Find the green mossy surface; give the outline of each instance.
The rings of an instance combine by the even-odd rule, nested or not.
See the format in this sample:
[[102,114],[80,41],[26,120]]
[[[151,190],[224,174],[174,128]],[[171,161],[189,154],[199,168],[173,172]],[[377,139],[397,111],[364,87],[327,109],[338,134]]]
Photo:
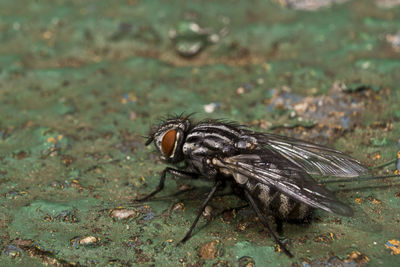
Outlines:
[[[211,202],[213,219],[201,218],[193,237],[184,245],[176,246],[193,220],[210,184],[202,181],[187,181],[171,178],[157,200],[146,203],[132,203],[133,199],[154,189],[164,167],[151,147],[145,147],[143,137],[157,118],[173,113],[196,112],[195,118],[227,118],[263,131],[270,127],[273,131],[324,143],[346,152],[371,167],[396,159],[400,134],[400,42],[391,41],[400,30],[400,5],[385,9],[377,4],[384,1],[348,1],[312,11],[298,10],[278,4],[285,1],[62,1],[21,1],[1,0],[0,5],[0,249],[0,266],[35,266],[54,264],[133,266],[140,264],[147,266],[202,266],[238,266],[242,257],[250,257],[257,266],[313,265],[320,259],[322,263],[334,255],[344,260],[355,250],[368,257],[370,266],[394,266],[400,262],[400,255],[392,255],[385,245],[388,240],[400,239],[400,188],[394,180],[328,185],[341,199],[355,210],[355,217],[345,219],[318,210],[310,225],[284,224],[284,236],[289,239],[289,248],[296,256],[292,259],[275,251],[274,243],[249,209],[237,210],[234,216],[223,209],[242,206],[243,202],[232,196],[217,197]],[[351,101],[336,110],[326,110],[326,116],[311,113],[306,122],[290,117],[291,108],[271,105],[278,93],[289,89],[289,98],[301,103],[325,97],[347,99],[359,104],[358,116],[349,127],[345,116],[336,131],[318,126],[338,112],[352,111]],[[195,22],[208,30],[207,34],[219,34],[220,40],[214,43],[201,39],[204,46],[194,57],[181,57],[176,50],[178,44],[169,38],[169,32],[186,22]],[[110,211],[119,207],[135,210],[135,216],[122,220],[110,217]],[[213,241],[218,241],[211,259],[202,254],[201,246]],[[88,245],[76,244],[75,239],[93,236],[99,241]],[[194,191],[173,196],[183,184],[196,186]],[[392,174],[396,165],[392,163],[373,173]],[[339,81],[347,86],[347,93],[330,89]],[[22,250],[13,258],[9,245],[19,244]],[[203,106],[216,102],[216,110],[208,115]]]

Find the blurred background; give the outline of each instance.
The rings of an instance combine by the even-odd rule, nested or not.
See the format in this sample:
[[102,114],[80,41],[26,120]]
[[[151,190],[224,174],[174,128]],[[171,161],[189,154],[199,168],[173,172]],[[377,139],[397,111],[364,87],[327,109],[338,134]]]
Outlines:
[[196,112],[195,119],[218,118],[233,120],[258,130],[288,135],[337,148],[355,157],[369,167],[379,166],[371,174],[394,174],[400,135],[400,0],[355,1],[335,0],[171,1],[142,1],[138,0],[112,1],[13,1],[1,0],[0,5],[0,179],[0,262],[5,266],[33,264],[133,266],[139,264],[161,266],[246,266],[270,264],[278,266],[316,266],[332,264],[371,265],[389,265],[399,261],[400,229],[400,189],[393,180],[333,184],[328,187],[357,212],[354,218],[343,218],[318,211],[310,225],[284,225],[284,235],[295,258],[290,260],[282,253],[277,253],[274,243],[249,209],[227,210],[245,204],[233,196],[222,196],[215,199],[196,229],[194,237],[183,246],[175,247],[194,218],[209,185],[200,181],[190,182],[170,178],[159,199],[145,204],[132,203],[133,198],[151,191],[158,183],[159,173],[164,167],[151,147],[145,147],[143,137],[158,118],[172,114]]

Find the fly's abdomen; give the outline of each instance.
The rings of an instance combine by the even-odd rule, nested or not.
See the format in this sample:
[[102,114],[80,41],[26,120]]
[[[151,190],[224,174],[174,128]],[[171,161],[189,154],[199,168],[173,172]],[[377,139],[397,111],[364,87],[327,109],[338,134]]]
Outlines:
[[260,183],[250,180],[248,180],[245,185],[246,188],[257,201],[262,208],[266,214],[274,216],[282,220],[303,220],[310,216],[312,212],[313,208],[303,203],[297,201],[289,197],[277,190],[264,184]]

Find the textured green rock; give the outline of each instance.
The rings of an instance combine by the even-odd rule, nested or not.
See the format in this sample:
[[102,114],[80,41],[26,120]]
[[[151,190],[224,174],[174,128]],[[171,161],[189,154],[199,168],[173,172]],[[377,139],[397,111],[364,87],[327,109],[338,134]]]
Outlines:
[[[200,181],[190,182],[169,178],[164,192],[155,200],[147,203],[131,203],[136,196],[151,191],[158,183],[159,173],[164,167],[142,138],[156,119],[169,113],[197,112],[196,118],[226,118],[262,130],[272,129],[276,132],[325,143],[349,153],[371,167],[393,161],[399,148],[400,55],[395,39],[400,29],[400,6],[383,8],[380,1],[348,1],[307,11],[297,5],[280,5],[283,1],[134,1],[23,1],[2,0],[0,4],[0,219],[1,250],[0,261],[2,266],[56,264],[107,265],[186,265],[198,263],[207,266],[228,264],[235,266],[248,260],[261,267],[264,262],[279,266],[325,262],[332,254],[347,260],[349,252],[356,251],[368,256],[370,265],[393,266],[400,258],[384,246],[388,240],[399,239],[399,188],[393,180],[328,185],[357,212],[353,218],[343,218],[318,211],[310,225],[284,225],[284,234],[295,257],[291,259],[275,251],[275,245],[247,207],[233,214],[223,210],[245,204],[233,196],[218,197],[211,203],[213,220],[202,218],[192,239],[182,246],[176,246],[193,220],[210,184]],[[191,21],[211,31],[199,37],[205,46],[191,58],[181,57],[169,36],[170,30]],[[324,113],[300,112],[302,108],[322,100],[345,103],[343,107],[332,110],[325,108]],[[217,240],[216,257],[204,260],[199,253],[201,246]],[[120,207],[135,210],[136,215],[120,221],[110,216],[110,211]],[[277,105],[277,92],[287,92],[293,105]],[[381,174],[393,173],[396,164],[389,164],[375,171]],[[175,196],[171,195],[190,184],[195,186],[195,190]],[[354,119],[339,113],[354,111],[354,103],[360,107]],[[221,39],[211,44],[205,38],[216,32]],[[213,103],[216,108],[211,114],[205,113],[204,106]],[[331,91],[337,84],[344,84],[343,91]],[[332,117],[333,125],[321,126]],[[73,245],[82,240],[92,245]],[[298,121],[302,114],[307,114],[306,120]]]

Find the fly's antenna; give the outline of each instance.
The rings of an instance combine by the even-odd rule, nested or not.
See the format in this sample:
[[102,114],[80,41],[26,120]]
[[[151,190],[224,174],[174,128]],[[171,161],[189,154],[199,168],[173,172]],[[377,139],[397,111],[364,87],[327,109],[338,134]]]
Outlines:
[[147,136],[142,136],[148,140],[145,142],[145,146],[147,146],[152,143],[154,139],[154,135],[151,135]]

